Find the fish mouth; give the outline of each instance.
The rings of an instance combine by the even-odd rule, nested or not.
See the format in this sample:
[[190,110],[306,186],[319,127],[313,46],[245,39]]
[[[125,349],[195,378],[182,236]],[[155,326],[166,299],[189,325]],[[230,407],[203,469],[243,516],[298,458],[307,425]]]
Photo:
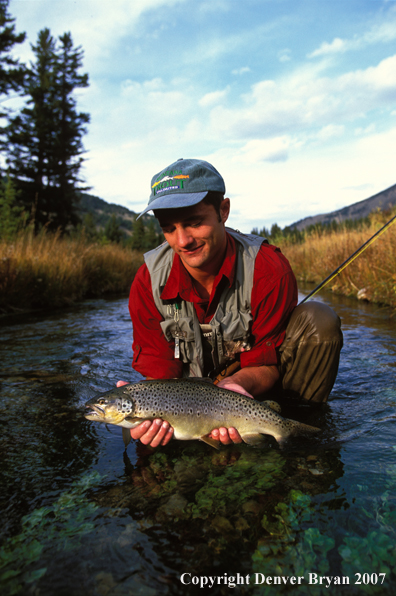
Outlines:
[[99,406],[95,404],[87,404],[86,407],[87,408],[91,410],[90,415],[95,415],[101,418],[103,418],[105,417],[105,413],[104,409]]

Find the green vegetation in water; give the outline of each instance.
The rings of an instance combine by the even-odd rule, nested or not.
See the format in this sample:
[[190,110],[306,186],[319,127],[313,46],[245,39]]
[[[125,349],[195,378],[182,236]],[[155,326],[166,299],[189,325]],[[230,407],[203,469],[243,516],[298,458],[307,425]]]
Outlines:
[[93,518],[97,511],[98,506],[87,499],[86,492],[100,483],[103,479],[96,471],[85,476],[74,483],[69,491],[62,493],[54,504],[37,509],[23,518],[21,532],[7,541],[0,549],[0,584],[2,588],[2,596],[20,593],[26,585],[32,584],[45,575],[47,569],[37,565],[45,551],[60,551],[71,550],[79,546],[79,539],[95,529]]
[[222,470],[220,474],[214,470],[210,471],[204,486],[195,493],[195,503],[190,505],[192,518],[206,518],[211,515],[219,514],[223,515],[235,512],[242,504],[256,495],[269,490],[284,476],[282,469],[285,463],[282,457],[275,451],[270,451],[259,459],[254,458],[251,453],[243,452],[240,458],[231,465]]
[[[366,570],[372,573],[386,573],[388,578],[392,573],[396,575],[396,509],[394,499],[396,488],[396,465],[386,469],[387,478],[385,485],[386,489],[382,495],[374,499],[370,499],[370,487],[359,485],[362,497],[356,499],[356,505],[360,510],[363,516],[361,527],[369,528],[367,535],[363,536],[350,533],[344,538],[343,543],[337,550],[342,558],[342,572],[351,577],[359,570]],[[381,587],[362,584],[360,589],[367,593],[381,593]],[[366,503],[368,499],[371,505],[371,510],[367,510]]]
[[[375,499],[370,498],[370,487],[358,485],[361,496],[354,499],[353,508],[348,515],[354,520],[359,519],[359,523],[354,524],[358,531],[351,531],[346,522],[346,532],[341,526],[343,520],[341,515],[337,523],[323,525],[323,511],[311,497],[295,490],[291,490],[286,501],[277,504],[272,512],[264,515],[261,524],[267,535],[260,539],[253,557],[253,572],[268,576],[303,576],[304,580],[300,585],[280,584],[276,586],[278,592],[287,592],[291,594],[329,594],[329,589],[325,582],[321,585],[308,583],[310,573],[333,578],[333,583],[336,577],[349,579],[348,594],[392,594],[391,583],[395,581],[396,569],[396,509],[393,496],[396,490],[396,466],[386,470],[387,479],[385,492]],[[255,593],[261,596],[272,593],[273,585],[264,583],[256,588]],[[367,507],[367,500],[370,504],[370,511]],[[363,536],[363,529],[368,532]],[[335,572],[333,566],[339,569]]]
[[[286,501],[278,504],[272,514],[263,516],[261,524],[268,535],[259,541],[258,547],[253,556],[253,571],[268,576],[304,576],[307,571],[321,575],[328,573],[329,569],[327,554],[335,545],[335,540],[331,537],[322,534],[318,528],[310,527],[303,529],[306,525],[311,524],[315,516],[315,508],[310,496],[296,490],[291,490]],[[294,587],[289,584],[277,584],[277,590],[301,594],[309,593],[310,586],[303,584]],[[273,585],[265,584],[257,588],[257,593],[264,595],[272,593]],[[317,594],[321,593],[321,587],[315,586]]]

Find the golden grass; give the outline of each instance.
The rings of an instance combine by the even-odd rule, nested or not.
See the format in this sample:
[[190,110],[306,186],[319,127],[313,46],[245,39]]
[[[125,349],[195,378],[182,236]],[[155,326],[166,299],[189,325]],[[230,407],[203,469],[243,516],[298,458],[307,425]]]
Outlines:
[[[370,216],[370,225],[361,230],[344,230],[323,235],[312,233],[306,236],[305,241],[301,244],[280,243],[282,251],[289,260],[298,280],[318,284],[326,278],[388,221],[393,216],[389,212],[385,213],[378,212]],[[385,304],[396,308],[396,222],[380,236],[339,275],[329,282],[326,288],[340,294],[362,298],[376,303]]]
[[[137,270],[144,260],[142,254],[115,244],[103,245],[90,243],[82,236],[76,240],[44,232],[35,237],[28,228],[12,240],[0,239],[0,311],[7,312],[37,308],[57,308],[90,297],[127,293]],[[298,281],[320,283],[352,254],[391,218],[391,214],[378,212],[371,216],[370,225],[361,230],[343,230],[327,234],[313,233],[307,234],[303,243],[293,244],[283,239],[273,242],[279,245],[290,262]],[[337,277],[325,287],[337,293],[363,298],[373,302],[389,305],[396,308],[396,222]]]
[[54,308],[63,306],[88,297],[97,297],[109,294],[127,293],[137,270],[143,261],[142,254],[115,244],[103,245],[89,243],[83,236],[78,239],[72,239],[44,232],[35,237],[29,230],[25,230],[12,240],[0,239],[0,310],[4,312],[37,308]]

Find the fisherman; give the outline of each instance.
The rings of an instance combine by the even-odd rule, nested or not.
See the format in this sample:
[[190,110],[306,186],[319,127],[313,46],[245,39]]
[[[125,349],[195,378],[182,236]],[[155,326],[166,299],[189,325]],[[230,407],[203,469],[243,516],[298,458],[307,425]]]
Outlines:
[[[260,237],[230,229],[225,225],[230,214],[230,199],[226,197],[224,180],[216,169],[206,161],[194,159],[180,159],[152,177],[149,204],[138,217],[152,209],[162,229],[166,242],[145,255],[145,262],[137,272],[131,288],[129,306],[133,327],[133,368],[148,379],[195,377],[223,378],[217,385],[257,399],[267,399],[266,394],[276,387],[286,396],[308,404],[326,402],[337,375],[342,338],[339,318],[329,306],[313,301],[297,306],[297,286],[295,277],[288,262],[279,249]],[[172,437],[173,429],[166,420],[157,419],[142,423],[131,431],[132,438],[154,447],[167,444]],[[211,437],[226,445],[243,441],[235,428],[221,428],[212,430]]]

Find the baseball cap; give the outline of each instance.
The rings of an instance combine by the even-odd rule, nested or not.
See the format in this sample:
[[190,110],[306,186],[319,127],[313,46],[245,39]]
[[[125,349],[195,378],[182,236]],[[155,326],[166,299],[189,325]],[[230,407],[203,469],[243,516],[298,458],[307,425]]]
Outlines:
[[225,193],[225,186],[223,178],[213,166],[204,160],[192,159],[179,159],[166,168],[162,170],[151,179],[151,193],[147,207],[140,213],[138,218],[151,209],[166,209],[192,206],[198,203],[211,191]]

